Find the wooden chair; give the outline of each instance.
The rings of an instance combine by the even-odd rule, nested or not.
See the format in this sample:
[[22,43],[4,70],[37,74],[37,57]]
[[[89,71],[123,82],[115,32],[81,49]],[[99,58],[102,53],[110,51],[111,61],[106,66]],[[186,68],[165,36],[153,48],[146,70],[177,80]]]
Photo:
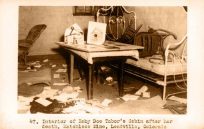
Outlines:
[[25,65],[27,61],[27,56],[29,52],[30,47],[31,47],[36,40],[40,37],[41,33],[45,30],[47,26],[44,24],[38,24],[40,25],[36,25],[32,27],[27,36],[25,39],[21,40],[18,41],[18,55],[19,61],[21,60],[25,61],[24,62]]
[[[167,99],[166,98],[166,88],[168,84],[172,83],[176,83],[177,86],[179,82],[184,82],[187,86],[186,82],[187,74],[187,59],[184,53],[184,52],[186,48],[186,42],[187,36],[184,36],[180,41],[176,43],[173,43],[169,42],[164,48],[164,42],[167,37],[172,36],[176,39],[176,35],[170,32],[165,30],[160,29],[158,30],[152,30],[148,32],[141,32],[136,35],[134,43],[137,45],[144,46],[144,48],[140,53],[140,59],[138,60],[128,59],[126,63],[125,70],[125,72],[146,80],[157,84],[158,85],[163,86],[163,100]],[[179,49],[182,51],[180,55],[175,51]],[[185,93],[186,91],[186,87],[182,87],[182,90],[183,88]]]
[[142,24],[140,25],[136,28],[136,30],[130,26],[128,26],[123,34],[117,41],[118,42],[130,44],[133,44],[134,43],[134,39],[135,35],[139,32],[140,29],[143,25]]

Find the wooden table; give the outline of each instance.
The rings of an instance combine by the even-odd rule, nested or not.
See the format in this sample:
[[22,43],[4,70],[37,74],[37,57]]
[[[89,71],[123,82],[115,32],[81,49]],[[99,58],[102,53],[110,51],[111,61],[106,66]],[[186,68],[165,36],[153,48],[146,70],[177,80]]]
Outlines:
[[110,41],[104,41],[106,42],[102,45],[87,44],[83,45],[79,45],[75,44],[71,45],[66,44],[63,42],[57,42],[58,45],[64,48],[70,52],[70,64],[69,77],[70,85],[73,81],[74,59],[74,57],[75,55],[80,57],[86,61],[88,65],[88,73],[87,92],[87,98],[89,99],[93,99],[93,75],[94,67],[96,63],[100,63],[106,61],[113,60],[117,60],[120,69],[118,78],[119,96],[122,96],[123,94],[123,70],[124,64],[127,58],[132,58],[139,59],[139,54],[138,49],[143,49],[143,47],[134,45],[132,45],[121,43]]

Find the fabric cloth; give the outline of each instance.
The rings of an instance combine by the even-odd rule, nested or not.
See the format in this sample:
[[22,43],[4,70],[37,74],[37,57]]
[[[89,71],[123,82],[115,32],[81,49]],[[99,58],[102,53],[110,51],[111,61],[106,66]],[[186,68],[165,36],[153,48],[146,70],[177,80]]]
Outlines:
[[[147,58],[141,58],[137,61],[132,59],[128,59],[126,63],[131,65],[136,66],[141,68],[155,73],[160,75],[164,75],[166,70],[166,74],[169,75],[175,75],[180,74],[187,73],[187,65],[186,61],[181,60],[179,59],[175,59],[173,63],[173,61],[168,62],[166,67],[165,68],[164,62],[161,57],[157,57],[159,58],[158,59],[157,61],[156,59],[151,61],[150,63],[150,59],[152,58],[153,59],[155,58],[150,57],[145,57]],[[159,59],[160,58],[160,61]]]
[[41,93],[42,91],[43,93],[44,86],[46,86],[49,84],[45,83],[38,83],[29,85],[28,83],[23,83],[19,85],[18,88],[18,95],[20,95],[26,97],[33,96]]

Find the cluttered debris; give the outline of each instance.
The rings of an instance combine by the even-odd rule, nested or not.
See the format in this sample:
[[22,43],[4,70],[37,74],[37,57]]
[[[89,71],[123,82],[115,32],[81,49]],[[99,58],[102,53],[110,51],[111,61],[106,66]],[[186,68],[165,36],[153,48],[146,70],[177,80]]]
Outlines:
[[51,65],[52,73],[52,84],[53,88],[59,88],[61,89],[65,87],[65,86],[69,86],[70,84],[68,82],[67,67],[66,69],[67,65],[64,64],[60,65],[53,64]]
[[67,68],[67,64],[62,64],[62,66],[63,68]]
[[128,87],[124,87],[124,93],[125,95],[119,98],[117,98],[126,102],[127,101],[133,101],[140,100],[149,99],[153,97],[154,96],[156,95],[151,94],[150,90],[151,91],[147,85],[143,85],[139,88],[135,87],[136,86]]
[[187,99],[185,98],[183,98],[175,96],[169,96],[171,97],[167,98],[166,102],[163,106],[164,109],[169,109],[172,113],[177,114],[186,114],[187,110]]
[[59,69],[55,71],[58,73],[63,72],[67,72],[67,69]]
[[128,94],[127,94],[122,97],[120,98],[125,101],[134,100],[138,100],[139,98],[139,96]]
[[[106,99],[100,99],[87,100],[82,97],[84,93],[82,93],[83,89],[77,83],[72,85],[68,83],[68,77],[67,72],[69,67],[65,64],[53,63],[47,59],[41,61],[33,61],[28,63],[27,67],[24,71],[28,72],[32,72],[32,76],[39,72],[41,74],[45,67],[49,67],[49,72],[44,72],[43,71],[44,75],[50,75],[50,80],[47,82],[41,81],[43,82],[33,82],[30,80],[27,82],[19,83],[18,88],[18,113],[40,113],[53,114],[57,113],[68,114],[79,114],[88,113],[90,114],[95,113],[99,114],[105,112],[111,108],[118,104],[125,103],[128,101],[139,101],[143,99],[152,98],[153,94],[147,85],[144,85],[140,87],[131,86],[127,87],[125,85],[124,90],[125,95],[119,98],[114,98],[117,100],[105,98]],[[111,86],[116,86],[117,89],[117,84],[114,73],[110,68],[105,66],[101,66],[99,72],[101,81],[102,79],[103,88],[116,88],[114,87],[108,87]],[[171,102],[166,103],[163,107],[175,112],[180,112],[181,114],[186,112],[186,99],[180,98],[173,96],[168,98]],[[179,105],[172,104],[172,100],[173,101],[177,101],[181,104]],[[40,76],[41,80],[47,79]],[[31,73],[22,73],[25,74],[27,75]],[[38,77],[39,79],[39,75],[34,78]]]
[[75,103],[71,101],[69,102],[63,103],[59,103],[58,101],[54,99],[46,98],[47,99],[35,97],[32,102],[30,102],[31,107],[30,110],[31,113],[35,113],[39,112],[44,113],[50,113],[48,114],[53,113],[51,114],[56,113],[60,113],[63,109],[63,108],[71,106],[75,105],[73,104]]
[[69,85],[69,83],[63,82],[56,82],[52,84],[54,85],[52,86],[65,86]]
[[48,59],[44,59],[43,62],[45,63],[49,61]]
[[185,104],[180,104],[182,103],[178,104],[166,103],[163,107],[164,109],[168,109],[174,114],[186,114],[187,112],[187,111],[186,108],[187,110],[187,105]]
[[187,99],[185,98],[183,98],[175,96],[172,96],[167,99],[172,100],[173,100],[183,104],[187,104]]
[[124,87],[124,91],[125,93],[134,94],[138,89],[135,87]]
[[[47,72],[46,75],[50,74],[50,83],[42,85],[35,85],[36,90],[24,90],[27,91],[31,91],[30,94],[32,95],[25,95],[19,94],[18,100],[19,104],[19,108],[18,109],[19,113],[40,113],[53,114],[57,113],[68,114],[80,114],[87,113],[91,114],[94,113],[99,114],[105,112],[114,106],[118,104],[116,100],[107,98],[103,99],[87,100],[81,96],[85,90],[80,87],[77,83],[81,83],[79,81],[74,85],[70,85],[68,82],[67,65],[63,64],[53,64],[55,63],[50,64],[39,61],[34,63],[33,62],[29,65],[41,65],[41,67],[34,67],[39,71],[35,72],[32,72],[32,75],[38,72],[42,73],[41,70],[46,64],[49,68],[50,72]],[[144,97],[148,97],[150,93],[144,84],[140,89],[134,87],[125,87],[124,90],[127,94],[120,98],[118,102],[119,104],[123,103],[127,101],[132,101],[139,100]],[[110,74],[106,74],[103,79],[107,84],[102,88],[108,88],[111,83],[115,81],[114,75],[113,75],[110,70]],[[30,83],[26,83],[24,87],[29,88],[25,86],[30,86],[30,88],[35,88],[30,85],[35,84],[31,82]],[[102,67],[102,69],[108,72],[107,69]],[[29,74],[28,72],[23,74]],[[21,87],[19,90],[23,88]]]
[[151,98],[150,92],[148,92],[148,87],[145,85],[144,85],[139,89],[134,88],[136,87],[128,87],[124,88],[124,92],[127,93],[122,97],[120,98],[125,101],[134,100],[139,100],[141,98]]
[[149,90],[147,89],[149,88],[145,85],[143,85],[135,94],[135,95],[142,96],[145,94],[147,97],[146,93],[147,94],[149,93],[145,91]]
[[55,64],[50,67],[54,68],[56,67],[56,66]]
[[106,66],[100,66],[99,73],[100,79],[100,83],[104,85],[113,86],[117,85],[117,81],[115,81],[114,76],[114,74],[111,68]]
[[102,105],[105,107],[108,107],[111,102],[112,104],[112,100],[108,99],[104,99],[101,104]]
[[84,98],[79,98],[79,94],[81,93],[83,89],[78,86],[72,86],[68,85],[61,90],[53,89],[49,86],[43,87],[43,91],[32,94],[29,96],[25,97],[21,95],[20,94],[18,98],[19,106],[19,112],[23,113],[27,112],[28,113],[40,113],[53,114],[57,113],[68,114],[72,114],[91,113],[100,113],[112,103],[112,100],[108,99],[104,99],[104,100],[100,102],[99,100],[87,100]]
[[41,62],[39,61],[35,61],[29,62],[25,65],[23,69],[19,69],[19,71],[24,72],[35,72],[39,70],[43,67],[44,64],[42,64],[48,62],[48,59],[46,59]]
[[54,73],[53,78],[60,78],[60,74],[55,74]]

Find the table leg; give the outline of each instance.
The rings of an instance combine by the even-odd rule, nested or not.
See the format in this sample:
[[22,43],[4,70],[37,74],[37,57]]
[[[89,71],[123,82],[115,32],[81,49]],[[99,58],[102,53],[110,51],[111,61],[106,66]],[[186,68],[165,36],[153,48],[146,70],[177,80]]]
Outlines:
[[100,65],[97,64],[94,66],[96,71],[95,72],[95,76],[94,74],[96,81],[97,86],[98,85],[100,81],[99,80],[99,73]]
[[91,99],[93,99],[93,71],[94,67],[93,69],[94,65],[89,64],[88,69],[88,82],[87,86],[88,84],[87,89],[87,96],[88,100]]
[[73,82],[73,78],[74,64],[74,55],[70,53],[70,66],[69,77],[69,81],[71,85]]
[[121,60],[119,63],[119,67],[118,78],[118,83],[119,95],[120,97],[123,96],[124,86],[124,82],[123,84],[124,78],[124,66],[125,60]]

